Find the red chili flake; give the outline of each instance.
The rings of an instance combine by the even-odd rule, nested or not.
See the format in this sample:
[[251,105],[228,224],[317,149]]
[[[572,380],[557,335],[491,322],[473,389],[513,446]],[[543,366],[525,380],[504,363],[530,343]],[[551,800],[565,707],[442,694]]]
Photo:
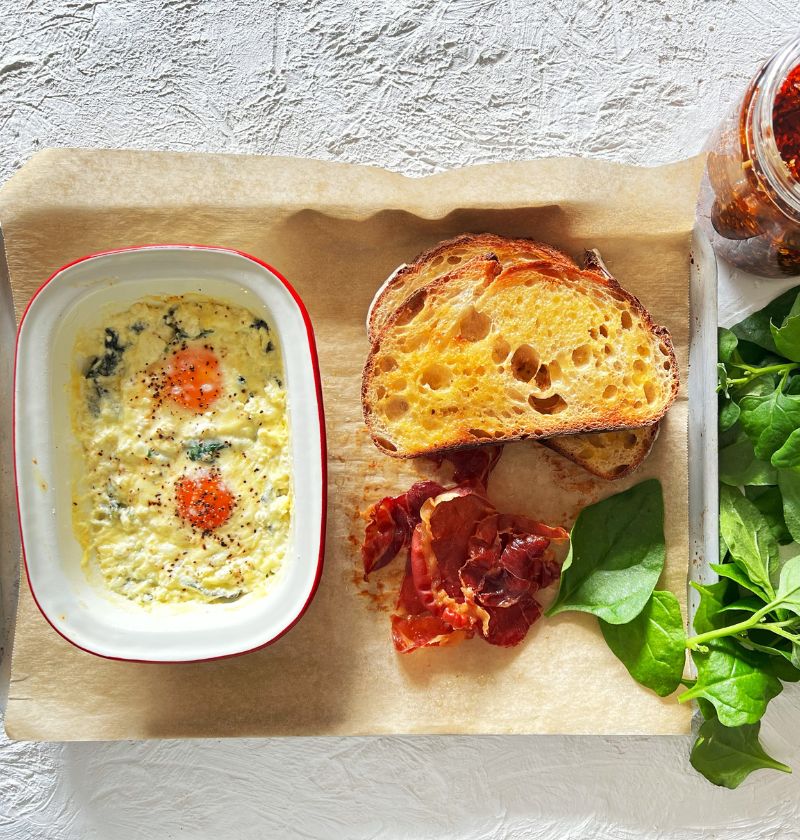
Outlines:
[[800,64],[788,74],[776,96],[773,107],[773,127],[775,139],[781,157],[795,180],[800,181]]

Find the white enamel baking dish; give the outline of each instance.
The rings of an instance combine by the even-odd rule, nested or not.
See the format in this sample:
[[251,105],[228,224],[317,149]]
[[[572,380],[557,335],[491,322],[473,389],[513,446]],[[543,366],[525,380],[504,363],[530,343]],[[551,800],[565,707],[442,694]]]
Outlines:
[[[323,565],[326,507],[326,448],[320,377],[311,321],[299,296],[278,272],[253,257],[232,250],[195,246],[147,246],[88,256],[57,271],[34,295],[20,323],[17,339],[14,392],[14,433],[16,484],[25,569],[34,599],[47,621],[68,641],[93,654],[114,659],[153,662],[201,661],[246,653],[275,641],[299,620],[316,592]],[[294,507],[290,542],[282,574],[273,590],[261,598],[244,597],[240,602],[144,609],[89,583],[81,567],[81,549],[73,533],[71,518],[73,471],[81,467],[69,417],[68,385],[73,369],[73,348],[77,332],[101,325],[104,314],[124,310],[141,297],[194,292],[242,306],[267,318],[277,331],[283,352],[293,465]]]

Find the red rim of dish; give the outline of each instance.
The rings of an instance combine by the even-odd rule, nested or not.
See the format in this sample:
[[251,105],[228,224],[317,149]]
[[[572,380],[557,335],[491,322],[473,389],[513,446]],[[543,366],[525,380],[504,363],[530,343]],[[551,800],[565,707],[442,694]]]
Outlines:
[[[324,563],[327,511],[327,444],[320,371],[314,331],[309,314],[300,296],[286,278],[271,265],[245,252],[230,248],[192,244],[166,244],[162,243],[126,247],[93,253],[69,262],[55,271],[44,281],[30,298],[20,319],[16,332],[12,404],[12,428],[15,492],[20,540],[24,567],[29,589],[37,608],[48,623],[61,637],[82,651],[109,660],[150,664],[185,664],[223,660],[251,653],[271,645],[291,630],[304,615],[317,591]],[[316,392],[321,455],[321,512],[319,552],[314,580],[305,602],[295,617],[278,633],[268,640],[248,649],[218,656],[181,660],[155,660],[118,657],[100,653],[77,643],[55,625],[40,604],[32,584],[25,547],[19,498],[19,488],[16,446],[16,413],[17,373],[21,328],[32,304],[45,287],[59,274],[75,265],[100,257],[122,253],[159,249],[171,249],[222,252],[237,255],[253,262],[266,269],[281,281],[295,302],[302,316],[306,329]]]

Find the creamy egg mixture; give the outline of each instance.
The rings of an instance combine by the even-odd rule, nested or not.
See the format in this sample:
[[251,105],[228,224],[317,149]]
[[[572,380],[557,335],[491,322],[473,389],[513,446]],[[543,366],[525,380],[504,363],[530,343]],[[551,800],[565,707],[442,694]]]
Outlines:
[[73,501],[73,526],[84,551],[84,568],[91,577],[98,570],[109,590],[136,602],[225,602],[267,589],[284,561],[290,530],[292,503],[289,442],[284,376],[277,337],[268,323],[244,309],[199,296],[144,299],[76,340],[71,420],[83,455]]

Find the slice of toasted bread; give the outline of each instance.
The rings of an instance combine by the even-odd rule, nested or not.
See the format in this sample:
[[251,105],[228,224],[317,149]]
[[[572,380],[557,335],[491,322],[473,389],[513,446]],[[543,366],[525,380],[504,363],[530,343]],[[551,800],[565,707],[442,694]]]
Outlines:
[[363,414],[376,445],[397,457],[412,457],[486,442],[635,428],[658,422],[676,397],[679,385],[677,365],[668,331],[654,324],[644,307],[609,276],[596,270],[581,270],[563,260],[518,263],[503,269],[495,254],[472,258],[450,274],[436,279],[411,294],[386,321],[376,338],[366,362],[362,386]]
[[569,257],[551,246],[528,239],[512,239],[489,233],[477,234],[463,234],[450,240],[442,242],[417,256],[411,264],[402,266],[392,274],[376,296],[369,310],[367,321],[368,336],[371,342],[395,310],[415,291],[438,277],[448,273],[470,259],[489,253],[495,254],[504,267],[522,261],[548,260],[555,263],[573,264]]
[[[403,295],[408,295],[425,284],[452,271],[457,265],[490,249],[504,266],[529,259],[543,260],[574,265],[568,256],[550,246],[528,239],[512,239],[489,233],[481,234],[468,233],[443,242],[417,256],[410,265],[403,265],[395,271],[378,291],[367,315],[367,331],[371,339],[393,312],[394,303]],[[549,438],[540,442],[579,465],[592,474],[610,481],[628,475],[648,456],[658,434],[658,423],[648,427],[621,432],[593,432]],[[584,267],[598,272],[606,282],[616,283],[597,251],[586,251]]]
[[[410,265],[403,265],[392,274],[378,292],[368,313],[367,328],[370,335],[377,331],[391,314],[393,302],[403,293],[411,293],[422,285],[448,273],[465,260],[482,254],[484,249],[491,249],[500,262],[506,265],[532,258],[536,260],[544,259],[574,265],[569,257],[553,248],[529,239],[513,239],[491,234],[465,234],[441,243],[416,257]],[[657,436],[658,425],[622,432],[602,432],[553,437],[540,442],[597,476],[607,480],[613,480],[629,474],[647,457]],[[606,281],[615,282],[597,251],[586,251],[584,267],[599,272]]]
[[613,480],[629,474],[647,457],[658,435],[658,423],[650,426],[622,431],[597,432],[584,434],[566,435],[540,440],[539,442],[582,467],[592,474],[607,480]]

